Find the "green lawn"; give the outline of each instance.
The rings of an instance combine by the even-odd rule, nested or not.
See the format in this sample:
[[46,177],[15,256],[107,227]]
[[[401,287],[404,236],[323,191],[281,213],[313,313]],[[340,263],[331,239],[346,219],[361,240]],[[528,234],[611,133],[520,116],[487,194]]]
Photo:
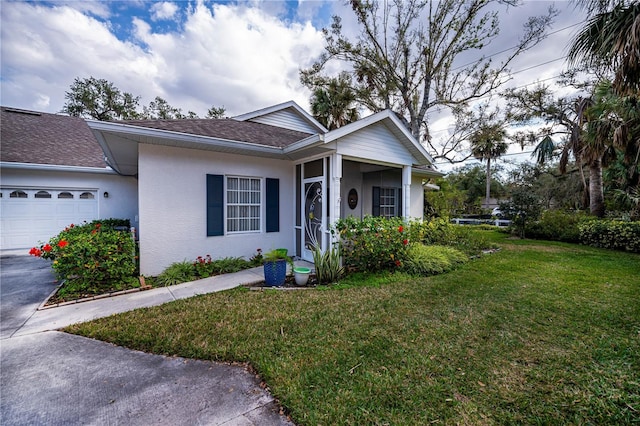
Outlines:
[[252,292],[240,289],[188,299],[70,327],[67,331],[154,353],[213,360],[248,362],[254,367],[297,424],[311,425],[540,424],[624,424],[640,422],[640,256],[560,243],[501,240],[502,251],[476,259],[454,272],[421,280],[404,276],[369,277],[363,287],[362,278],[348,280],[353,285],[330,290]]

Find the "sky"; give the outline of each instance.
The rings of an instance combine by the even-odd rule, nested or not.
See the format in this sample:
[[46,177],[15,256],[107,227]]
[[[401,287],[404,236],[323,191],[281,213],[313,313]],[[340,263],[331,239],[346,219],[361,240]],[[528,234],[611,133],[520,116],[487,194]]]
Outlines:
[[[1,0],[0,5],[0,103],[5,106],[55,113],[63,109],[65,93],[76,78],[94,77],[108,80],[121,90],[141,97],[140,106],[146,105],[158,95],[173,106],[204,116],[211,106],[225,107],[229,117],[291,100],[308,110],[310,93],[299,81],[299,70],[310,66],[324,50],[322,28],[330,24],[332,15],[341,16],[345,33],[356,35],[357,21],[348,6],[342,0],[157,1],[128,0],[108,1],[21,1]],[[473,55],[491,55],[514,46],[527,16],[542,14],[553,4],[560,12],[551,28],[549,37],[511,65],[513,73],[509,86],[520,87],[540,81],[550,85],[565,66],[566,46],[584,21],[583,14],[567,1],[525,1],[522,7],[501,8],[501,34],[481,52],[475,52],[462,59],[474,61]],[[440,120],[431,124],[434,137],[445,136],[450,122]],[[508,53],[495,55],[496,61]]]

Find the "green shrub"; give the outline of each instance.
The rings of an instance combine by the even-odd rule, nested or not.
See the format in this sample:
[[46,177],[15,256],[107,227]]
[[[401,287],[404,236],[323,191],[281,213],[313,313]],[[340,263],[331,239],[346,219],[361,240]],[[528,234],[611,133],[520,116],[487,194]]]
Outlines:
[[217,275],[237,272],[252,267],[251,263],[241,257],[227,257],[219,259],[212,261],[213,267],[213,275]]
[[155,284],[159,286],[169,286],[179,284],[185,282],[196,280],[196,273],[193,264],[185,260],[181,262],[175,262],[168,267],[160,274],[159,274],[155,280]]
[[252,266],[252,263],[240,257],[228,257],[220,259],[212,260],[211,256],[208,253],[205,257],[199,256],[192,264],[196,276],[200,278],[206,278],[212,276],[228,273],[231,273],[246,269]]
[[361,271],[367,271],[374,272],[382,270],[393,270],[402,265],[406,257],[407,244],[416,242],[428,245],[439,245],[450,246],[470,255],[477,254],[483,250],[495,247],[480,230],[474,227],[453,224],[442,218],[435,218],[429,221],[413,220],[405,223],[401,218],[386,218],[366,216],[363,220],[353,218],[341,219],[334,225],[334,232],[339,233],[345,265]]
[[[129,232],[121,232],[112,229],[111,225],[104,226],[101,221],[95,221],[79,226],[70,225],[47,243],[31,249],[29,254],[53,260],[52,266],[58,279],[69,279],[73,278],[77,285],[96,286],[104,285],[108,287],[114,282],[125,281],[129,278],[137,275],[136,260],[136,245]],[[108,224],[129,222],[113,219],[105,220]]]
[[374,272],[384,270],[391,270],[400,266],[405,256],[406,247],[408,243],[408,235],[405,230],[407,224],[400,218],[389,218],[366,216],[361,220],[352,217],[338,220],[334,226],[333,231],[338,233],[340,239],[344,264],[349,267],[362,271]]
[[412,275],[426,276],[438,274],[449,271],[468,261],[468,256],[456,249],[451,247],[435,245],[426,245],[418,243],[414,243],[409,246],[407,253],[407,258],[403,266],[404,271]]
[[579,225],[587,219],[586,215],[582,213],[573,213],[560,210],[545,210],[538,221],[525,224],[525,233],[528,238],[550,240],[578,243],[580,239]]
[[445,219],[439,218],[428,221],[423,221],[415,220],[410,222],[408,226],[408,237],[410,242],[419,242],[428,245],[443,245],[453,247],[470,255],[476,254],[483,250],[496,247],[487,238],[480,227],[476,226],[470,226],[458,225],[451,223]]
[[580,240],[582,244],[603,248],[618,250],[623,250],[636,253],[640,253],[640,222],[627,222],[615,220],[590,220],[579,224]]
[[454,239],[455,225],[451,224],[447,219],[441,218],[434,218],[434,219],[427,221],[414,220],[409,223],[408,236],[410,242],[420,242],[424,244],[448,244],[448,242]]

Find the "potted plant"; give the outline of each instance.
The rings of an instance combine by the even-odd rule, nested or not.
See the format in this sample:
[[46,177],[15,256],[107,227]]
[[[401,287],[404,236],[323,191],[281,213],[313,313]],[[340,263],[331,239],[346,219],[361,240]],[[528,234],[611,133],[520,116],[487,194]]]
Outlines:
[[303,286],[307,284],[311,271],[310,268],[304,267],[294,267],[293,270],[294,277],[296,285],[301,286]]
[[264,262],[263,266],[266,286],[282,286],[285,282],[287,270],[287,264],[292,261],[287,255],[287,249],[276,249],[268,252],[264,255]]

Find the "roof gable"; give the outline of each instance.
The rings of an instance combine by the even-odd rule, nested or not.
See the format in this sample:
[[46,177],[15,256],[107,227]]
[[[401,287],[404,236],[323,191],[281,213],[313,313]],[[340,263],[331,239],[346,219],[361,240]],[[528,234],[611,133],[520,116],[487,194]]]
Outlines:
[[248,121],[270,125],[313,134],[318,133],[326,133],[328,130],[308,113],[293,101],[286,102],[234,117],[232,118],[239,121]]
[[107,168],[104,159],[104,155],[96,139],[84,120],[80,118],[32,111],[0,106],[0,132],[2,139],[0,146],[0,159],[4,162],[82,167]]
[[369,133],[368,130],[374,130],[377,128],[380,134],[381,128],[384,127],[386,133],[390,135],[405,149],[413,156],[416,165],[433,165],[434,161],[430,154],[426,150],[413,136],[402,122],[398,118],[394,112],[390,110],[385,110],[351,123],[329,132],[324,136],[325,143],[337,142],[345,138],[352,139],[356,137],[358,133],[364,132]]

